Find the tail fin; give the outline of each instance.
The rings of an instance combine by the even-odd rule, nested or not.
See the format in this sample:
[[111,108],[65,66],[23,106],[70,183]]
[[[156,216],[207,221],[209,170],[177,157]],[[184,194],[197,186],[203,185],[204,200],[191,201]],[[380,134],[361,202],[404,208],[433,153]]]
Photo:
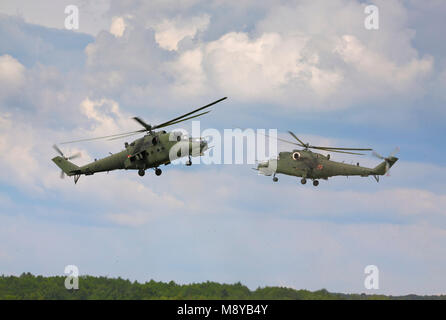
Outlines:
[[58,156],[52,159],[52,160],[63,172],[69,176],[75,175],[80,173],[79,167],[62,157],[60,156]]
[[378,166],[376,166],[373,170],[373,172],[378,175],[384,175],[386,170],[386,161],[381,162]]
[[385,160],[373,169],[374,174],[379,175],[384,175],[398,160],[398,158],[392,156],[385,159]]

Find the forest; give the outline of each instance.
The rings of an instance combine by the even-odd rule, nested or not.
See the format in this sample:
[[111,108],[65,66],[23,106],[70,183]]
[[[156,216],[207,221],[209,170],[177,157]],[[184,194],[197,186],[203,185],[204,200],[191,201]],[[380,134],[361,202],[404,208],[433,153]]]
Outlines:
[[248,299],[261,300],[269,299],[274,300],[355,300],[376,299],[402,299],[406,300],[421,299],[446,299],[446,295],[436,296],[419,296],[415,295],[397,296],[373,295],[361,293],[355,294],[331,293],[324,289],[316,291],[299,290],[283,287],[260,287],[253,291],[239,282],[234,284],[222,284],[214,282],[209,282],[186,284],[178,284],[172,281],[167,283],[151,280],[144,283],[118,278],[98,277],[85,275],[78,278],[79,289],[67,290],[65,286],[65,276],[56,276],[46,277],[29,273],[24,273],[19,276],[0,276],[0,300],[127,300],[151,300],[180,299],[203,300],[207,299],[240,300]]

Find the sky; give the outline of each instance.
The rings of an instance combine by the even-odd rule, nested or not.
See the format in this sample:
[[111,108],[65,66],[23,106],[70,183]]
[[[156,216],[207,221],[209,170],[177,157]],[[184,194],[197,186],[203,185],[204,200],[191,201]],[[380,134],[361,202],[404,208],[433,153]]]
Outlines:
[[[46,275],[63,275],[66,265],[77,265],[81,274],[126,278],[142,282],[152,280],[185,283],[212,281],[228,283],[242,282],[252,289],[262,286],[283,286],[299,289],[393,294],[446,294],[446,183],[446,153],[444,147],[446,112],[446,45],[444,41],[446,3],[440,0],[420,1],[361,1],[353,0],[315,1],[194,0],[176,1],[69,1],[1,1],[0,6],[0,222],[0,273],[18,275],[24,272]],[[399,146],[398,162],[378,184],[371,178],[339,177],[320,182],[319,186],[301,185],[298,178],[280,175],[278,183],[251,170],[252,165],[198,164],[188,167],[179,165],[163,167],[162,177],[149,172],[142,178],[132,171],[119,171],[82,177],[76,185],[69,179],[59,179],[60,170],[50,161],[56,154],[51,145],[58,142],[140,129],[130,118],[137,115],[151,123],[159,123],[225,96],[229,98],[214,107],[211,113],[201,118],[201,128],[229,129],[233,128],[276,129],[283,138],[289,129],[311,144],[371,147],[386,156]],[[74,162],[79,165],[123,149],[123,140],[63,145],[65,154],[82,153]],[[364,288],[364,268],[375,264],[379,270],[379,290]],[[379,30],[369,30],[364,27],[366,5],[375,5],[379,10]],[[381,161],[369,155],[360,158],[336,154],[331,159],[375,167]],[[79,8],[79,29],[67,29],[65,7],[70,4]],[[279,151],[289,150],[290,146],[280,144]],[[189,128],[187,123],[176,128]]]

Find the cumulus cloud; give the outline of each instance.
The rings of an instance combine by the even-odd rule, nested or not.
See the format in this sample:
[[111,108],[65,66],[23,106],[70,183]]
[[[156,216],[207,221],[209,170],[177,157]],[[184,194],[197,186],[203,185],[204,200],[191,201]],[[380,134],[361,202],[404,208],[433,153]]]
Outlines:
[[111,26],[110,27],[110,33],[117,37],[117,38],[122,37],[126,28],[126,25],[123,17],[113,17]]
[[400,5],[380,3],[380,10],[394,15],[393,25],[383,25],[377,34],[373,34],[360,26],[364,18],[362,5],[351,1],[335,1],[328,4],[320,2],[304,1],[297,4],[285,4],[271,10],[271,13],[258,23],[253,37],[245,33],[228,33],[217,40],[204,45],[203,65],[207,80],[216,87],[252,100],[258,99],[277,102],[283,105],[295,108],[304,108],[308,105],[319,108],[344,108],[365,98],[379,99],[394,94],[406,97],[409,91],[414,97],[421,94],[419,88],[423,86],[423,81],[432,73],[433,59],[430,55],[420,59],[410,43],[412,36],[405,25],[404,10]]
[[392,61],[380,54],[367,49],[356,37],[348,35],[344,35],[335,48],[334,52],[338,53],[346,64],[352,66],[359,75],[368,77],[373,84],[377,85],[381,85],[380,90],[385,91],[385,88],[393,88],[395,92],[401,93],[410,90],[416,90],[415,86],[424,78],[431,73],[433,66],[433,58],[429,56],[424,57],[421,59],[413,59],[406,64],[402,65]]
[[170,63],[169,70],[175,77],[174,91],[186,96],[190,94],[190,92],[197,92],[205,93],[208,91],[207,84],[208,80],[202,66],[203,58],[203,52],[199,49],[192,49],[194,50],[189,50],[180,56],[177,61]]
[[206,29],[209,24],[210,20],[210,16],[204,13],[203,15],[190,18],[191,19],[186,19],[180,16],[174,18],[170,20],[165,19],[154,27],[155,31],[155,38],[157,42],[163,49],[170,50],[178,50],[178,43],[182,40],[187,37],[193,38],[197,33]]
[[[375,32],[364,29],[364,5],[356,1],[336,0],[328,4],[321,1],[305,1],[268,7],[258,6],[266,13],[259,17],[250,31],[233,30],[229,27],[215,37],[211,13],[192,14],[193,3],[182,3],[185,14],[180,16],[171,5],[165,4],[158,9],[167,15],[150,13],[154,10],[152,5],[125,6],[125,12],[133,17],[128,23],[132,26],[125,41],[115,39],[101,35],[86,49],[90,71],[88,81],[99,88],[104,87],[104,94],[117,93],[128,102],[140,105],[142,101],[153,99],[154,92],[161,92],[169,96],[194,99],[200,96],[222,92],[245,103],[273,103],[280,107],[296,110],[327,110],[351,108],[363,105],[364,100],[380,101],[390,96],[399,101],[413,101],[426,93],[429,88],[426,83],[432,80],[435,60],[431,55],[420,56],[411,43],[415,33],[407,26],[407,10],[399,3],[379,2],[380,12],[393,19],[383,19],[379,30]],[[147,19],[143,19],[143,13],[148,14]]]
[[144,24],[132,19],[128,20],[128,30],[123,36],[118,38],[107,32],[103,32],[98,35],[95,42],[88,45],[85,50],[87,61],[87,69],[84,75],[86,83],[90,86],[95,88],[94,92],[97,96],[118,97],[125,101],[125,96],[134,98],[128,104],[134,104],[139,99],[146,101],[150,101],[149,97],[167,82],[163,75],[163,63],[166,59],[163,55],[165,50],[161,49],[155,40],[155,33],[152,29],[148,29],[143,26]]
[[308,39],[302,36],[284,37],[277,33],[264,33],[259,38],[251,39],[247,33],[233,33],[227,34],[215,41],[203,45],[200,51],[194,50],[184,52],[177,61],[176,71],[189,65],[194,67],[185,70],[190,71],[177,77],[179,85],[186,82],[190,86],[196,81],[195,89],[203,86],[204,83],[210,84],[224,92],[230,92],[233,97],[248,101],[287,101],[290,95],[295,96],[294,90],[300,89],[307,94],[324,97],[335,91],[342,79],[341,75],[332,70],[324,70],[318,64],[318,54],[303,52]]
[[7,54],[0,56],[0,99],[4,98],[9,95],[16,93],[21,89],[24,83],[25,79],[25,73],[26,69],[18,60],[11,56]]
[[120,131],[129,130],[134,121],[130,121],[130,117],[122,113],[117,102],[113,100],[103,98],[99,100],[92,100],[87,97],[81,102],[79,107],[80,111],[90,122],[90,127],[85,128],[87,132],[83,134],[95,136],[102,136],[114,133],[119,133]]

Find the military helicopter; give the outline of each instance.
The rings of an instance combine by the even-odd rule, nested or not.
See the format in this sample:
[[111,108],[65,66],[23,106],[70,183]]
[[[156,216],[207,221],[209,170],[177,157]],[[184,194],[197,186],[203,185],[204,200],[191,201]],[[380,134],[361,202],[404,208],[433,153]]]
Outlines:
[[167,165],[176,159],[188,156],[187,166],[192,165],[191,156],[201,156],[209,148],[206,139],[202,138],[188,138],[180,132],[155,131],[155,130],[169,126],[201,116],[211,112],[207,111],[198,114],[194,114],[222,101],[228,97],[225,97],[183,115],[157,125],[152,125],[148,124],[139,117],[132,118],[144,128],[135,131],[93,138],[83,139],[60,143],[62,144],[103,139],[113,140],[128,137],[143,133],[146,135],[130,143],[125,142],[125,149],[119,152],[87,164],[80,167],[69,161],[80,156],[80,154],[76,154],[68,157],[64,155],[58,146],[54,144],[53,148],[61,155],[53,158],[52,161],[62,170],[61,179],[66,175],[73,176],[76,184],[81,175],[92,175],[99,172],[108,172],[114,170],[121,169],[130,170],[128,169],[138,170],[139,176],[144,176],[147,169],[154,168],[156,176],[161,176],[162,170],[158,167],[161,165]]
[[[379,175],[385,175],[398,159],[393,155],[400,150],[397,149],[389,156],[385,158],[368,148],[345,148],[329,147],[313,146],[308,143],[303,143],[292,131],[287,132],[298,142],[294,142],[283,139],[277,138],[277,140],[296,145],[304,149],[296,149],[289,152],[280,152],[277,159],[272,159],[259,163],[255,169],[262,175],[270,176],[273,175],[273,181],[277,183],[278,179],[275,175],[279,173],[293,176],[302,177],[301,183],[306,185],[307,179],[313,180],[313,185],[318,187],[319,183],[318,179],[322,179],[326,180],[330,177],[335,176],[357,176],[366,177],[371,175],[379,182]],[[364,154],[350,151],[373,151],[373,155],[384,160],[384,161],[374,168],[361,167],[358,163],[354,165],[330,160],[330,155],[325,155],[311,151],[310,149],[321,150],[331,152],[360,155]]]

